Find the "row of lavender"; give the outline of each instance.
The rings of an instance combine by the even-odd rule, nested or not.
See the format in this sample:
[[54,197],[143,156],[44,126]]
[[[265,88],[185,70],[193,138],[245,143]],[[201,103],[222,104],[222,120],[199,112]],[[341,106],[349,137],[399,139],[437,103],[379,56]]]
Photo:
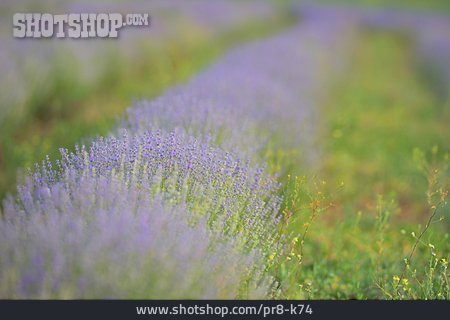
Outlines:
[[406,32],[411,34],[415,40],[416,49],[420,62],[424,66],[423,70],[427,73],[429,78],[436,89],[438,96],[444,101],[450,99],[450,36],[450,17],[448,14],[430,13],[408,13],[400,12],[378,11],[380,12],[367,13],[365,19],[367,25],[378,28],[386,28]]
[[[52,1],[40,0],[42,1],[23,0],[21,1],[1,1],[0,6],[0,58],[3,62],[0,66],[0,85],[3,89],[0,95],[0,123],[11,111],[24,112],[28,110],[20,110],[34,92],[46,92],[51,72],[60,72],[60,69],[53,70],[52,68],[73,68],[69,70],[72,77],[80,77],[80,81],[88,85],[94,85],[105,72],[105,68],[110,68],[111,53],[118,54],[126,60],[136,59],[144,43],[157,48],[173,41],[180,42],[180,38],[188,40],[209,36],[214,37],[250,22],[265,21],[275,15],[272,7],[266,2],[251,1],[239,4],[234,1],[181,0],[171,1],[154,0],[150,1],[113,2],[107,4],[102,1],[78,1],[74,3],[66,0]],[[121,29],[119,39],[72,39],[68,38],[30,39],[20,39],[12,38],[12,17],[15,12],[86,13],[120,13],[124,15],[131,13],[149,14],[151,26],[127,27]]]
[[265,148],[267,142],[275,133],[284,136],[281,142],[290,147],[300,146],[304,149],[311,139],[315,114],[315,106],[323,95],[325,83],[330,80],[333,71],[341,68],[355,33],[353,22],[345,19],[328,20],[319,16],[303,21],[295,27],[276,37],[238,48],[228,54],[208,70],[194,77],[188,85],[174,88],[153,101],[141,101],[128,110],[128,114],[121,126],[135,133],[143,132],[160,127],[169,130],[180,130],[194,136],[207,140],[228,150],[233,150],[248,157],[260,156],[260,151]]
[[416,54],[428,75],[437,91],[438,96],[444,100],[449,99],[450,89],[450,16],[446,13],[406,10],[354,8],[350,8],[346,6],[324,6],[308,4],[295,6],[295,10],[300,16],[311,18],[318,16],[330,19],[351,19],[356,22],[361,27],[367,27],[379,30],[383,30],[400,32],[408,34],[414,42]]
[[264,162],[259,152],[275,132],[287,137],[285,143],[293,147],[300,143],[306,148],[315,104],[331,70],[338,70],[338,61],[345,53],[345,45],[340,39],[351,30],[351,23],[323,18],[308,19],[282,35],[236,49],[186,85],[170,90],[155,101],[138,103],[129,110],[126,120],[110,137],[96,139],[90,147],[79,147],[73,154],[61,149],[61,158],[54,163],[46,161],[29,174],[27,182],[18,188],[18,198],[6,200],[0,226],[0,297],[27,298],[81,298],[209,298],[266,297],[278,284],[267,272],[271,265],[289,253],[296,244],[296,237],[281,234],[279,184],[258,163]]

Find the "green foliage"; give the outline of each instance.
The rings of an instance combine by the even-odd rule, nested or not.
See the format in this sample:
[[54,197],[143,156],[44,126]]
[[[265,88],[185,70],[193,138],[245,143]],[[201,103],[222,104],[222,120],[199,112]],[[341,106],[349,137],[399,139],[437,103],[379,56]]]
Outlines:
[[[285,186],[284,192],[285,200],[282,211],[288,233],[300,234],[298,244],[293,246],[291,259],[283,258],[275,270],[280,283],[276,298],[314,299],[449,299],[449,281],[448,263],[450,258],[449,223],[449,211],[446,200],[449,187],[449,168],[448,119],[440,111],[439,101],[428,86],[424,84],[412,57],[407,39],[392,34],[364,33],[355,51],[350,72],[338,83],[328,102],[322,106],[322,133],[317,143],[322,152],[317,177],[292,178],[288,172],[315,171],[298,160],[298,152],[283,150],[267,152],[271,170],[282,172],[281,179]],[[279,168],[289,168],[286,172]]]

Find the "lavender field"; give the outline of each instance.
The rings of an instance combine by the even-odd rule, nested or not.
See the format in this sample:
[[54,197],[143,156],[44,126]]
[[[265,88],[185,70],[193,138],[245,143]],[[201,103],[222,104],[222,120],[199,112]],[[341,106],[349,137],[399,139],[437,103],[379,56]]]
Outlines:
[[[442,299],[449,300],[450,211],[448,206],[450,131],[450,14],[440,2],[427,6],[399,3],[391,8],[378,1],[360,7],[351,2],[311,4],[299,1],[174,1],[90,3],[59,1],[56,8],[46,1],[1,3],[0,23],[1,90],[0,99],[0,299]],[[151,26],[125,29],[119,39],[13,39],[10,20],[13,12],[134,12],[151,14]]]

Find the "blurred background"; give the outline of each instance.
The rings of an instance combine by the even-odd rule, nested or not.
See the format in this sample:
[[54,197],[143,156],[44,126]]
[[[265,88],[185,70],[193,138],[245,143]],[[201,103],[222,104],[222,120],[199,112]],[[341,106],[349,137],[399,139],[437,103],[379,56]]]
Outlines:
[[[273,32],[287,24],[286,17],[265,2],[203,1],[151,1],[2,1],[0,5],[0,55],[1,59],[0,86],[0,197],[15,189],[16,172],[32,165],[48,154],[52,157],[57,154],[60,147],[72,147],[84,138],[107,133],[118,118],[133,101],[154,97],[170,86],[188,79],[190,75],[204,67],[228,48],[241,42]],[[12,37],[12,16],[14,12],[89,13],[149,13],[151,26],[122,28],[119,39],[56,39],[18,39]]]
[[[0,84],[0,197],[14,190],[17,171],[31,166],[48,154],[54,157],[60,147],[70,147],[88,137],[107,133],[124,111],[133,101],[155,97],[165,89],[187,79],[216,59],[227,49],[255,38],[267,36],[288,27],[304,15],[314,14],[314,8],[327,19],[326,10],[332,15],[342,14],[343,18],[351,12],[355,15],[368,16],[365,26],[374,26],[388,28],[407,35],[433,63],[417,66],[423,73],[423,81],[431,81],[438,98],[444,99],[448,85],[449,45],[440,39],[448,34],[448,1],[405,1],[401,0],[391,1],[317,1],[315,6],[299,1],[203,1],[199,0],[105,1],[13,1],[3,0],[0,5],[0,55],[1,59]],[[12,15],[16,12],[35,12],[66,13],[89,12],[150,13],[151,27],[134,27],[122,28],[119,39],[26,39],[12,38]],[[385,10],[377,15],[362,9]],[[421,23],[421,18],[427,16],[427,23]]]
[[[308,19],[338,19],[350,24],[349,33],[340,40],[347,48],[347,57],[339,62],[341,73],[332,76],[321,94],[316,136],[311,140],[319,159],[312,164],[293,161],[293,150],[278,150],[276,157],[269,157],[269,169],[280,174],[283,184],[293,175],[318,176],[319,185],[312,188],[315,197],[331,202],[327,212],[309,231],[311,240],[305,247],[305,270],[302,274],[302,289],[315,298],[380,297],[370,284],[366,292],[358,292],[354,285],[373,280],[369,265],[383,269],[387,281],[401,269],[393,264],[410,251],[411,235],[423,226],[435,201],[449,185],[450,115],[450,0],[430,0],[300,1],[278,0],[255,1],[233,0],[61,1],[1,0],[0,9],[0,199],[14,192],[22,171],[48,156],[54,160],[60,148],[73,148],[75,144],[87,142],[94,136],[108,134],[133,101],[155,98],[169,88],[184,82],[219,58],[228,50],[245,43],[272,36]],[[119,39],[32,39],[17,39],[12,37],[12,15],[17,12],[80,13],[149,13],[151,26],[121,28]],[[435,231],[425,240],[419,261],[427,262],[431,242],[444,258],[449,256],[449,209],[445,206],[433,220]],[[309,230],[308,216],[299,216],[291,229]],[[298,43],[302,50],[308,50],[307,44]],[[395,229],[386,229],[392,219]],[[327,74],[326,66],[320,72]]]

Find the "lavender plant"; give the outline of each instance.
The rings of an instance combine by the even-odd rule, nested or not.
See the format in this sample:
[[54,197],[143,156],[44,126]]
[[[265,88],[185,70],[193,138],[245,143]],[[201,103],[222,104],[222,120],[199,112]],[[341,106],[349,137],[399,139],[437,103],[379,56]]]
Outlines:
[[269,279],[264,279],[262,256],[256,251],[248,251],[244,255],[239,243],[207,230],[205,218],[194,224],[184,205],[170,206],[159,200],[151,200],[148,194],[151,190],[135,183],[128,185],[112,177],[85,175],[79,176],[67,173],[64,180],[57,183],[44,185],[32,196],[27,188],[22,188],[20,204],[10,202],[6,205],[5,216],[0,222],[0,250],[2,254],[0,260],[0,297],[5,298],[211,298],[237,298],[241,293],[241,283],[248,282],[245,294],[251,297],[264,297],[270,285]]
[[[73,153],[61,150],[62,158],[53,165],[48,159],[31,174],[28,180],[18,191],[18,201],[10,200],[5,203],[4,217],[1,221],[2,241],[1,278],[4,297],[131,297],[213,297],[232,298],[238,296],[242,283],[259,284],[254,290],[246,289],[247,294],[259,296],[268,292],[268,281],[264,282],[265,258],[272,251],[282,254],[285,245],[277,235],[279,218],[277,216],[280,200],[276,195],[278,184],[263,174],[263,168],[254,168],[234,155],[180,134],[149,133],[131,136],[124,132],[121,137],[98,138],[89,149],[82,147]],[[124,282],[108,281],[124,278]]]

